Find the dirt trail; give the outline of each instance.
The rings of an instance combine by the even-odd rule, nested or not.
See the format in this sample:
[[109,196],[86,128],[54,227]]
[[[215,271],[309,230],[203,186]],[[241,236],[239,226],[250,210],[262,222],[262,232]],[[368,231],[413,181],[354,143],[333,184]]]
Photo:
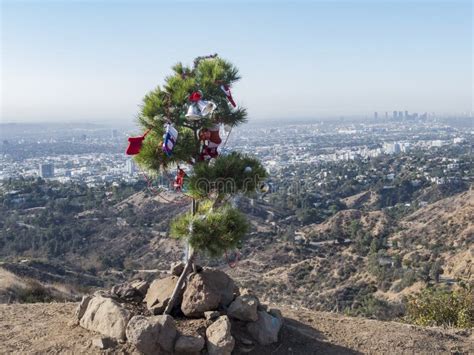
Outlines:
[[[385,354],[474,353],[472,330],[459,331],[436,328],[423,328],[392,322],[383,322],[359,318],[351,318],[336,314],[283,309],[283,313],[287,318],[280,337],[282,342],[269,348],[261,349],[256,348],[250,354],[356,354],[360,353]],[[91,339],[95,336],[82,328],[68,325],[77,303],[52,303],[50,304],[30,304],[0,305],[0,353],[28,353],[55,354],[64,353],[99,354],[99,350],[91,346]],[[133,349],[125,345],[120,345],[113,353],[117,354],[133,353]]]

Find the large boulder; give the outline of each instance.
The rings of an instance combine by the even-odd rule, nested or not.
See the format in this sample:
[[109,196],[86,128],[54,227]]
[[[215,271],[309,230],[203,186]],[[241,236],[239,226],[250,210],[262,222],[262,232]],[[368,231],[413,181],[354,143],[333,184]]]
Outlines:
[[199,335],[197,336],[193,336],[181,335],[177,340],[175,344],[175,352],[178,354],[199,354],[204,347],[205,341],[203,337]]
[[147,308],[154,314],[161,314],[165,309],[171,297],[177,282],[178,278],[177,276],[171,276],[161,279],[157,279],[152,282],[149,287],[144,300],[147,304]]
[[131,316],[130,312],[123,307],[113,299],[101,296],[94,296],[87,302],[87,306],[79,321],[80,326],[89,330],[95,331],[107,336],[118,339],[125,339],[125,330],[128,322]]
[[144,297],[146,294],[149,287],[149,283],[147,281],[143,280],[133,280],[130,285],[134,288]]
[[132,318],[129,322],[126,329],[126,335],[129,342],[135,346],[137,350],[144,354],[156,354],[163,350],[168,352],[172,352],[174,348],[174,344],[177,332],[172,316],[164,315],[148,317],[137,315]]
[[143,299],[144,295],[138,290],[129,283],[127,282],[117,285],[116,285],[111,288],[110,293],[115,297],[128,302],[141,302]]
[[188,284],[184,292],[181,307],[184,314],[188,317],[202,317],[206,311],[211,311],[219,308],[228,306],[233,300],[236,294],[238,294],[238,289],[231,278],[222,271],[210,268],[205,268],[200,272],[191,276]]
[[259,303],[257,298],[252,295],[248,294],[246,295],[238,296],[230,305],[227,313],[230,317],[244,321],[249,322],[258,321],[257,308]]
[[278,341],[278,335],[282,325],[282,319],[277,316],[271,315],[264,311],[258,311],[258,317],[257,321],[253,322],[247,324],[247,329],[250,334],[259,344],[264,345],[268,345],[274,343]]
[[78,307],[76,308],[74,316],[77,321],[80,321],[84,314],[87,309],[89,303],[92,298],[92,296],[86,295],[88,296],[83,296],[81,301]]
[[207,345],[207,350],[209,355],[230,355],[235,345],[235,340],[231,334],[231,324],[227,316],[221,316],[212,324],[206,329]]

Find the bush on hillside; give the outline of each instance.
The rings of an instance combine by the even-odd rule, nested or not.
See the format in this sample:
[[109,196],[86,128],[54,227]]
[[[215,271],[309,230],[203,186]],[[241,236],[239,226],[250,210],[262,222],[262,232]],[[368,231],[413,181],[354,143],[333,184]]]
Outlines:
[[447,326],[461,328],[469,328],[474,326],[474,297],[472,287],[466,286],[456,290],[451,290],[444,288],[438,288],[430,287],[423,290],[418,294],[408,298],[406,308],[406,320],[413,324],[425,326]]

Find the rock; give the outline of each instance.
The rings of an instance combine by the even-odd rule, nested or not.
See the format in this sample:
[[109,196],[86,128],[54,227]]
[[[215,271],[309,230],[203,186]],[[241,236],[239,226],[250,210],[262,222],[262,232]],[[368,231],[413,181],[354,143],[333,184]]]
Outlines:
[[134,288],[144,297],[146,294],[149,287],[149,283],[147,281],[141,280],[133,280],[130,285]]
[[207,320],[213,320],[219,317],[220,315],[221,314],[217,311],[206,311],[205,313],[204,311],[204,316],[206,319]]
[[116,297],[122,300],[136,302],[141,302],[143,299],[144,295],[142,294],[135,288],[130,284],[128,283],[124,283],[122,284],[116,285],[112,287],[110,292],[112,296]]
[[82,327],[116,339],[125,339],[125,329],[131,316],[130,312],[124,308],[118,303],[112,299],[100,296],[94,296],[88,303],[87,307],[80,320],[79,323]]
[[89,303],[92,298],[91,296],[83,296],[81,301],[75,312],[74,316],[77,320],[78,321],[82,318],[87,308]]
[[219,306],[224,307],[228,306],[233,300],[238,290],[233,281],[229,276],[222,271],[210,268],[204,268],[202,272],[192,275],[184,293],[181,308],[184,314],[188,317],[202,317],[205,311],[209,311],[216,310]]
[[178,278],[177,276],[169,276],[169,277],[154,280],[150,285],[146,294],[144,301],[147,305],[147,308],[154,314],[158,314],[162,313],[165,309],[170,299],[177,282]]
[[268,313],[273,316],[283,321],[283,317],[281,312],[280,310],[275,308],[272,308],[268,310]]
[[158,322],[161,326],[160,334],[158,338],[158,342],[163,349],[167,351],[172,352],[174,348],[175,341],[177,334],[177,332],[174,320],[171,316],[167,315],[156,316]]
[[199,335],[197,337],[193,336],[189,336],[181,335],[177,340],[174,348],[176,353],[181,353],[192,354],[199,353],[204,348],[205,342],[204,338]]
[[185,263],[183,262],[174,262],[171,266],[170,270],[171,274],[171,275],[180,276],[182,272],[183,272],[185,267]]
[[104,350],[105,349],[113,348],[117,346],[117,341],[114,339],[107,337],[97,337],[99,338],[94,338],[92,341],[92,345],[99,348],[100,349]]
[[258,320],[247,324],[247,329],[251,336],[261,345],[268,345],[278,341],[278,336],[280,329],[282,325],[282,320],[263,311],[258,311]]
[[235,345],[235,340],[231,334],[231,324],[227,316],[220,316],[217,320],[206,329],[207,345],[207,350],[210,355],[230,355]]
[[135,346],[137,350],[145,354],[154,354],[158,353],[162,350],[172,352],[174,348],[174,343],[177,333],[173,318],[167,315],[163,315],[148,317],[137,315],[132,318],[128,324],[126,329],[126,333],[128,341]]
[[258,300],[254,295],[246,294],[248,295],[239,296],[231,303],[227,312],[230,317],[244,321],[249,322],[258,321],[257,308],[258,304]]

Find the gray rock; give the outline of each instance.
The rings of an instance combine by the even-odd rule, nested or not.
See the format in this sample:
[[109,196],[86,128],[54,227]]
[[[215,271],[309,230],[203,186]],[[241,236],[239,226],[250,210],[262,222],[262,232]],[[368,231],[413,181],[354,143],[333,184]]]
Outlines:
[[133,317],[128,324],[126,330],[127,340],[136,347],[136,349],[144,354],[156,354],[163,350],[165,351],[172,352],[174,348],[174,343],[177,333],[173,318],[171,316],[165,315],[146,317],[139,315]]
[[92,341],[92,345],[99,348],[100,349],[105,350],[103,349],[108,349],[113,348],[117,346],[117,341],[114,339],[107,337],[97,337],[99,338],[94,338]]
[[202,317],[206,311],[211,311],[216,310],[219,306],[224,307],[228,306],[233,300],[236,294],[238,294],[238,289],[230,277],[222,271],[210,268],[205,268],[202,272],[192,275],[188,284],[184,292],[181,307],[184,314],[188,317]]
[[244,321],[249,322],[253,321],[257,321],[258,317],[257,312],[258,300],[254,295],[246,294],[248,295],[239,296],[231,303],[227,312],[230,317]]
[[74,318],[78,321],[82,318],[87,308],[89,303],[92,298],[91,296],[87,295],[88,296],[83,296],[81,301],[79,305],[76,309],[75,311]]
[[207,345],[207,350],[210,355],[230,355],[235,345],[235,340],[231,334],[231,324],[227,316],[221,316],[212,324],[206,329]]
[[173,317],[166,315],[154,316],[154,318],[157,318],[157,322],[161,325],[161,329],[160,333],[158,337],[158,342],[162,349],[171,352],[173,351],[176,337],[178,333],[177,332],[175,324]]
[[110,291],[111,295],[122,300],[129,301],[141,302],[143,299],[144,295],[141,293],[129,283],[124,283],[122,284],[116,285],[112,287]]
[[273,316],[283,321],[283,317],[281,312],[280,310],[275,308],[272,308],[268,310],[268,313]]
[[118,303],[112,299],[100,296],[95,296],[88,302],[87,307],[82,316],[79,322],[80,326],[89,330],[95,331],[107,336],[118,339],[125,339],[125,329],[131,316],[130,312],[124,308]]
[[165,309],[170,299],[177,282],[178,278],[177,276],[171,276],[161,279],[157,279],[152,282],[149,287],[144,300],[147,304],[147,308],[154,314],[161,314]]
[[206,319],[207,320],[212,320],[217,319],[220,315],[221,314],[217,311],[206,311],[205,313],[204,311],[204,316]]
[[177,340],[175,344],[175,352],[177,353],[192,354],[196,354],[200,352],[204,348],[205,342],[204,338],[200,335],[196,336],[189,336],[181,335]]
[[134,288],[144,297],[146,294],[149,287],[149,283],[147,281],[141,280],[133,280],[130,285]]
[[262,311],[258,311],[258,320],[255,322],[248,323],[246,327],[250,335],[261,345],[268,345],[278,341],[278,335],[282,325],[282,319],[271,315],[266,312]]
[[171,274],[176,276],[180,276],[181,274],[184,270],[185,266],[184,262],[180,261],[181,262],[176,262],[172,264],[170,270]]

